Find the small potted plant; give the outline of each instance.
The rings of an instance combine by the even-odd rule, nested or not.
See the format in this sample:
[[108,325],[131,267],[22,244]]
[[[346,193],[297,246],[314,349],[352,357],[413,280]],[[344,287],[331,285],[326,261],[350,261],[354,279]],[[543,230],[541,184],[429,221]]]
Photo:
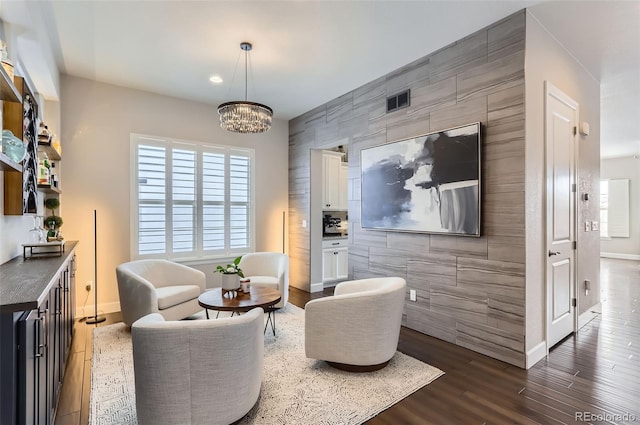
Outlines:
[[60,240],[59,234],[59,230],[63,223],[62,217],[55,215],[55,211],[60,205],[59,199],[54,198],[50,198],[45,200],[45,207],[51,210],[51,215],[45,218],[44,221],[45,226],[48,228],[47,241],[51,241]]
[[238,257],[234,259],[233,264],[227,264],[226,266],[218,265],[215,271],[222,274],[222,289],[226,291],[232,291],[237,290],[240,286],[240,278],[244,277],[243,273],[239,266],[240,261],[242,257]]

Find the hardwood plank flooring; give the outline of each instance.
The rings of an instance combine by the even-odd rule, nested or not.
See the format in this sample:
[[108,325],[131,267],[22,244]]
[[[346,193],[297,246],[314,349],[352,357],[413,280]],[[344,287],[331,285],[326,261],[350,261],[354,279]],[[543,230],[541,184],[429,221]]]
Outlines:
[[[406,328],[401,329],[399,350],[445,371],[445,375],[368,421],[368,425],[436,424],[559,424],[610,423],[625,424],[640,423],[640,264],[635,261],[602,259],[601,264],[601,278],[603,311],[576,334],[567,338],[551,350],[550,356],[527,371],[466,349]],[[65,374],[56,425],[88,425],[91,357],[91,329],[96,326],[77,322],[71,357]],[[333,294],[332,287],[314,295],[291,287],[289,301],[302,308],[309,300]],[[97,326],[103,326],[122,320],[119,313],[107,314],[107,321]],[[586,413],[579,417],[581,411],[600,416],[586,420]]]

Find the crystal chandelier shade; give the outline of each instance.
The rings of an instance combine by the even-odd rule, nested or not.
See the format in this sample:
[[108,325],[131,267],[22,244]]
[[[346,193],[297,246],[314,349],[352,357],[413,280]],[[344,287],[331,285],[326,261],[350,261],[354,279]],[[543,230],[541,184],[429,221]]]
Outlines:
[[273,110],[268,106],[258,103],[247,101],[247,61],[248,53],[252,48],[251,43],[243,42],[240,46],[245,53],[245,100],[228,102],[222,104],[218,106],[218,110],[221,128],[231,132],[235,132],[244,134],[253,133],[253,134],[266,132],[270,129],[272,124]]
[[222,128],[228,131],[246,134],[249,133],[260,133],[268,131],[271,127],[273,113],[272,109],[265,105],[257,103],[245,101],[235,101],[221,104],[218,108],[218,112],[220,116],[220,124]]

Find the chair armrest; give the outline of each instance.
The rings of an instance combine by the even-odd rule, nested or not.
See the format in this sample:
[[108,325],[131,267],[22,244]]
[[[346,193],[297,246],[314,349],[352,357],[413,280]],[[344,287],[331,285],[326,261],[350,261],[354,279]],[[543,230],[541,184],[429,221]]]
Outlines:
[[120,304],[123,318],[123,322],[130,326],[139,318],[148,314],[158,312],[158,302],[156,290],[154,285],[146,279],[133,273],[125,268],[117,267],[116,271]]

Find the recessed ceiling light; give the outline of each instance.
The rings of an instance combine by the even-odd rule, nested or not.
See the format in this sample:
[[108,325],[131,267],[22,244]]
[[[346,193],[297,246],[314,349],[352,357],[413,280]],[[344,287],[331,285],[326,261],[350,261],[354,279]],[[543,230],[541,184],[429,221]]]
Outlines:
[[222,77],[221,77],[217,75],[212,75],[209,80],[213,83],[218,84],[222,83],[223,81]]

